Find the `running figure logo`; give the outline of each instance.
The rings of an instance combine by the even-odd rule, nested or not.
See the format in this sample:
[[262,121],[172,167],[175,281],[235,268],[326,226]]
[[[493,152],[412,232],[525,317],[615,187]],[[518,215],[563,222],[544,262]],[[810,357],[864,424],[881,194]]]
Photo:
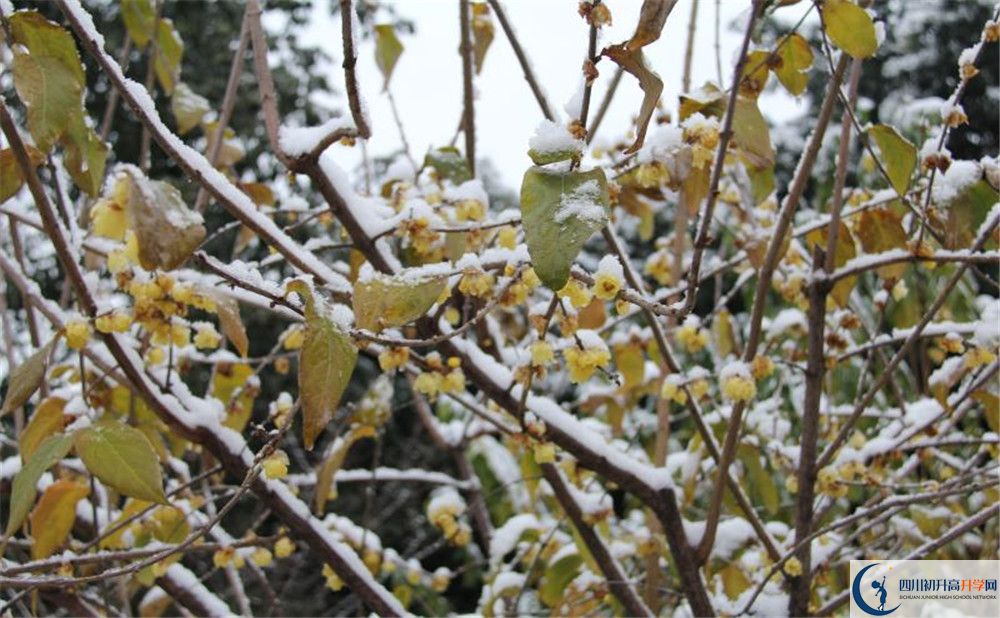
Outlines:
[[877,608],[868,604],[862,596],[861,581],[868,570],[876,566],[881,563],[875,563],[866,566],[859,571],[855,577],[852,584],[852,596],[855,603],[861,610],[870,615],[877,616],[885,616],[894,612],[899,606],[886,610],[885,607],[888,595],[885,584],[887,577],[883,577],[882,581],[873,581],[871,585],[877,596],[879,604]]

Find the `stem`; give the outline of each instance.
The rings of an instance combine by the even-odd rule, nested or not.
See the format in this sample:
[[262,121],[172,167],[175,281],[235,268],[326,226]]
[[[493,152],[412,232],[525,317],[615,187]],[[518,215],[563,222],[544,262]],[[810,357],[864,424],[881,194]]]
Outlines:
[[465,154],[471,175],[475,178],[475,119],[473,81],[473,66],[470,18],[470,5],[469,0],[459,0],[461,43],[459,49],[462,62],[463,90],[463,115],[462,126],[465,143]]
[[684,59],[684,65],[682,77],[682,92],[689,92],[690,88],[691,68],[693,56],[699,0],[692,0],[690,16],[687,31],[687,40]]

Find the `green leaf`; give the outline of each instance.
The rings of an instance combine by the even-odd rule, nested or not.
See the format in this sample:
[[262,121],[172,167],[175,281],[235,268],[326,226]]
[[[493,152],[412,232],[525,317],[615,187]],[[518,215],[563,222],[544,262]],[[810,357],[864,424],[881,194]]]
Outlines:
[[604,226],[607,221],[609,199],[606,178],[603,170],[559,172],[533,166],[524,175],[521,191],[521,209],[527,245],[534,269],[542,282],[553,290],[560,290],[567,281],[571,265],[584,244],[594,232]]
[[171,98],[171,109],[177,122],[179,134],[183,135],[199,124],[205,115],[210,111],[211,107],[207,99],[196,93],[186,84],[181,81],[176,87]]
[[71,530],[76,519],[76,507],[78,502],[90,493],[90,489],[88,485],[73,480],[58,480],[46,488],[42,496],[30,517],[30,527],[33,540],[31,555],[33,560],[43,559],[51,555],[63,545]]
[[900,197],[904,195],[909,186],[911,177],[917,164],[917,150],[914,145],[898,133],[896,129],[887,125],[880,124],[868,128],[868,135],[875,141],[892,186]]
[[354,283],[353,307],[358,327],[376,332],[389,327],[402,326],[424,315],[442,293],[447,282],[447,277],[426,278],[411,280],[403,276],[392,277],[376,274],[373,278],[363,281],[359,280]]
[[965,188],[953,199],[945,205],[941,204],[946,212],[944,245],[948,248],[958,250],[969,246],[975,237],[976,232],[989,213],[994,204],[1000,199],[1000,193],[989,184],[986,180],[980,179]]
[[329,453],[318,470],[314,500],[314,509],[317,514],[323,514],[327,501],[336,499],[337,491],[334,479],[336,472],[340,470],[347,455],[354,443],[363,438],[373,438],[376,434],[375,428],[370,425],[354,425],[345,436],[338,438],[332,446]]
[[826,0],[822,7],[822,15],[826,33],[836,46],[854,58],[865,58],[873,56],[877,50],[878,44],[875,27],[871,17],[866,11],[849,0]]
[[179,190],[166,182],[148,180],[137,168],[129,167],[127,172],[131,182],[128,212],[131,226],[136,234],[140,264],[147,270],[171,270],[183,264],[200,244],[206,235],[201,216],[187,207]]
[[440,178],[450,180],[453,184],[458,185],[472,178],[467,161],[455,147],[443,147],[428,152],[425,158],[424,165],[434,168]]
[[566,554],[546,569],[539,591],[539,597],[546,606],[554,608],[560,606],[569,583],[578,576],[583,560],[579,554]]
[[127,33],[139,50],[143,50],[150,41],[155,17],[155,11],[152,0],[121,0],[121,7],[122,16]]
[[72,119],[80,114],[82,87],[73,74],[59,60],[49,57],[35,55],[16,50],[14,54],[13,68],[14,84],[19,96],[27,108],[27,126],[40,151],[48,152],[51,148],[67,130]]
[[791,33],[778,42],[777,57],[780,61],[774,71],[782,85],[793,95],[798,96],[804,92],[808,81],[807,70],[812,66],[814,58],[812,50],[806,40],[800,35],[796,33]]
[[398,37],[392,24],[376,24],[375,29],[375,57],[376,63],[384,78],[383,88],[387,88],[395,66],[404,49],[404,47]]
[[5,529],[5,535],[10,535],[20,527],[31,508],[37,494],[36,484],[46,470],[59,461],[68,453],[73,444],[73,436],[59,433],[44,440],[27,463],[22,468],[15,477],[12,484],[10,506],[10,518]]
[[165,18],[160,18],[157,30],[157,47],[154,68],[158,82],[165,93],[171,96],[180,77],[180,65],[184,48],[182,39],[174,27],[172,20]]
[[159,461],[150,442],[140,430],[120,422],[109,420],[102,420],[77,432],[74,442],[76,451],[88,470],[102,482],[126,496],[168,505],[164,492]]
[[750,99],[741,96],[737,98],[733,119],[734,142],[750,166],[759,169],[771,168],[775,161],[775,153],[771,143],[768,124],[761,113],[756,100]]
[[92,197],[97,197],[100,192],[103,180],[109,148],[100,138],[93,128],[86,124],[82,115],[77,115],[70,124],[66,133],[60,141],[65,150],[65,167],[79,189]]
[[44,378],[49,355],[60,335],[58,333],[43,346],[34,352],[18,366],[13,369],[10,373],[7,392],[0,410],[0,418],[27,402],[40,385]]
[[725,111],[727,105],[725,95],[716,85],[707,81],[700,89],[680,95],[679,119],[683,121],[691,115],[698,112],[707,117],[713,116],[721,118]]
[[740,447],[739,459],[744,466],[747,476],[747,483],[752,493],[772,516],[778,513],[780,502],[777,486],[774,482],[772,477],[765,469],[760,460],[760,454],[756,449],[748,447]]
[[13,42],[24,46],[34,57],[46,57],[58,61],[69,73],[73,80],[82,87],[85,82],[84,69],[74,40],[70,32],[57,24],[46,19],[37,11],[19,11],[9,16],[9,20]]
[[288,290],[297,292],[304,297],[306,306],[304,343],[300,353],[298,378],[299,392],[303,414],[303,441],[305,448],[312,450],[316,438],[328,424],[348,384],[357,360],[357,351],[350,339],[333,320],[324,307],[317,307],[317,302],[312,293],[304,282],[296,280],[287,285]]

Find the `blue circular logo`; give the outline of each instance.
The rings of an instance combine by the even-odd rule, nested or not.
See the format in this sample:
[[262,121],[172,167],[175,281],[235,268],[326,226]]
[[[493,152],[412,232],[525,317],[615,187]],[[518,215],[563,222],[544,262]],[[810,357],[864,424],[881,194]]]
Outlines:
[[861,581],[867,571],[881,563],[876,563],[863,567],[855,577],[853,581],[851,590],[853,599],[857,606],[863,611],[871,615],[878,616],[885,616],[890,614],[900,607],[900,605],[887,610],[885,609],[885,605],[888,593],[885,587],[885,576],[880,583],[877,579],[871,583],[873,599],[878,603],[876,608],[866,602],[862,594]]

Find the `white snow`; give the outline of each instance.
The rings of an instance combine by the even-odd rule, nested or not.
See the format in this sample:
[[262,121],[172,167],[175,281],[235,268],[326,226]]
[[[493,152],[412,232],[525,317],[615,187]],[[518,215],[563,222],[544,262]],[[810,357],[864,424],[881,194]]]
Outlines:
[[577,186],[572,192],[562,194],[559,208],[555,211],[554,220],[561,224],[571,217],[579,219],[583,221],[597,224],[604,221],[606,214],[603,205],[598,201],[600,196],[600,186],[597,180],[589,180]]
[[966,189],[982,178],[982,166],[976,161],[956,160],[952,162],[950,166],[946,172],[936,177],[932,191],[932,197],[935,203],[940,206],[947,205],[956,198]]
[[537,127],[535,133],[529,140],[529,148],[541,154],[572,151],[577,152],[582,151],[585,145],[583,141],[574,137],[567,128],[558,123],[546,119],[541,121]]
[[282,126],[279,130],[279,146],[283,152],[292,157],[302,156],[310,153],[328,136],[336,132],[345,132],[356,128],[351,118],[344,116],[332,118],[321,125],[310,127],[298,127]]

